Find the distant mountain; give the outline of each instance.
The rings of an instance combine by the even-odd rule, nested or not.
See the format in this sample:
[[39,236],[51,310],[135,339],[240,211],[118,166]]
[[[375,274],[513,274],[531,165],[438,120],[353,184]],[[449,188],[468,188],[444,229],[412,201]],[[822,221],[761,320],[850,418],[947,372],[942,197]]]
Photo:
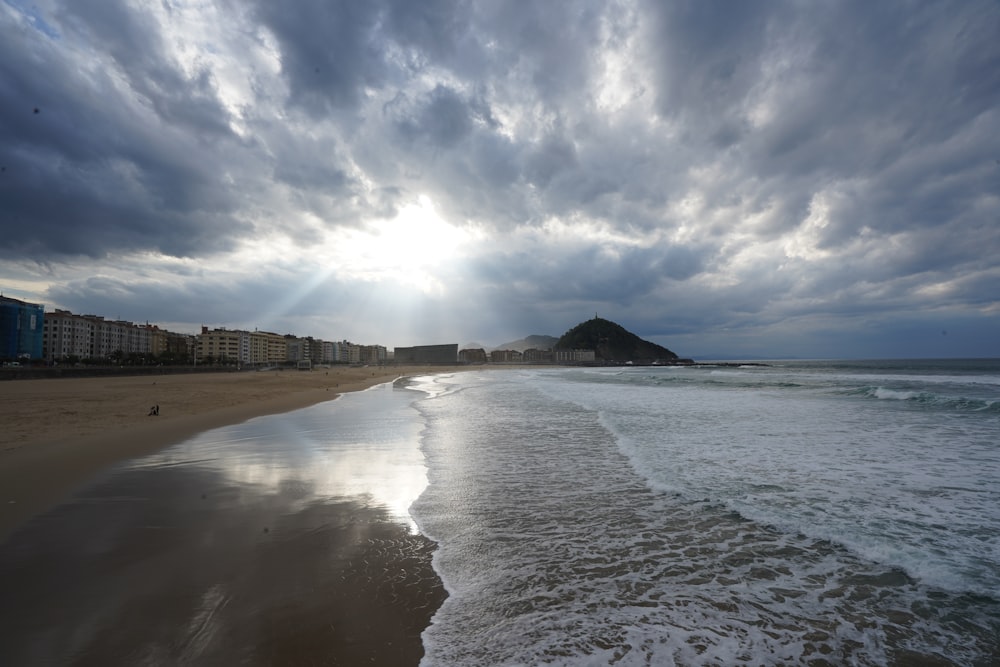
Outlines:
[[679,359],[677,355],[668,349],[659,345],[642,339],[612,321],[596,318],[584,322],[566,332],[555,345],[555,349],[594,349],[597,360],[623,362],[651,363],[657,360],[666,362]]
[[528,349],[536,349],[541,350],[552,349],[559,339],[555,337],[546,335],[530,335],[519,340],[513,341],[496,346],[491,349],[500,350],[516,350],[522,352]]

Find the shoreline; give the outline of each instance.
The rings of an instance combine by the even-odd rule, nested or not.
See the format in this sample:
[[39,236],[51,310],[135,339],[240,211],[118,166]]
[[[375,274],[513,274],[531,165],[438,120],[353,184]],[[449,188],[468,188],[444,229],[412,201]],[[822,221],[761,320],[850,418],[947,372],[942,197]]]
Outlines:
[[[125,382],[47,385],[49,401],[32,398],[33,388],[24,384],[15,401],[38,412],[83,390],[100,393],[81,421],[60,413],[29,437],[14,438],[15,428],[0,436],[9,448],[0,452],[2,495],[10,496],[12,481],[25,501],[2,506],[26,514],[0,545],[0,611],[0,622],[11,637],[0,648],[0,664],[86,664],[182,663],[418,665],[424,653],[422,635],[447,594],[431,563],[436,544],[399,515],[394,493],[424,475],[417,416],[408,407],[413,398],[393,389],[394,378],[454,372],[455,368],[414,366],[403,369],[355,369],[350,373],[225,376],[170,388]],[[154,390],[160,392],[160,417],[134,414]],[[298,411],[353,392],[351,405]],[[23,511],[30,502],[42,504],[37,512]]]
[[[59,503],[100,472],[118,462],[151,453],[216,428],[241,423],[257,417],[288,412],[338,398],[341,394],[367,389],[405,375],[425,375],[470,370],[467,366],[369,367],[232,373],[18,380],[0,383],[0,442],[0,544],[4,544],[20,526]],[[149,416],[149,408],[158,404],[159,416]]]

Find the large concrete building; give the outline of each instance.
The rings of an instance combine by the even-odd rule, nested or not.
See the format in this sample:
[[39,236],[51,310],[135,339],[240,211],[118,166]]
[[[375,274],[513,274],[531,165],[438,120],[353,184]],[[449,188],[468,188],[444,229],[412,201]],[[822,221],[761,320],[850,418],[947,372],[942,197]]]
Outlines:
[[245,361],[241,356],[241,351],[244,350],[243,339],[248,332],[219,328],[211,330],[203,326],[202,331],[197,337],[196,355],[199,363],[239,363]]
[[148,324],[141,325],[126,321],[116,320],[112,321],[96,315],[77,315],[65,310],[57,309],[45,315],[42,336],[43,357],[48,361],[60,361],[68,359],[113,359],[136,355],[158,356],[169,352],[175,359],[189,359],[192,341],[191,335],[170,332]]
[[459,361],[462,363],[466,363],[483,364],[487,362],[487,354],[483,348],[467,348],[459,351]]
[[453,364],[458,362],[458,344],[443,344],[439,345],[431,345],[394,348],[394,361],[398,364],[428,364],[449,363]]
[[44,306],[0,296],[0,359],[10,360],[25,359],[40,359],[43,355],[43,336]]
[[202,332],[197,336],[196,355],[199,363],[207,362],[259,366],[282,364],[290,360],[296,361],[301,357],[304,340],[269,332],[234,330],[219,328],[211,330],[203,325]]
[[506,350],[494,350],[489,353],[491,363],[520,363],[524,360],[521,351],[508,349]]
[[581,363],[594,362],[596,358],[595,350],[589,349],[557,349],[553,351],[554,361],[558,363]]
[[85,318],[64,310],[57,309],[53,312],[46,314],[43,329],[43,356],[48,361],[57,361],[73,358],[82,360],[94,357],[94,323]]
[[388,356],[388,352],[386,347],[379,345],[364,345],[360,346],[360,362],[367,364],[384,364],[387,360]]

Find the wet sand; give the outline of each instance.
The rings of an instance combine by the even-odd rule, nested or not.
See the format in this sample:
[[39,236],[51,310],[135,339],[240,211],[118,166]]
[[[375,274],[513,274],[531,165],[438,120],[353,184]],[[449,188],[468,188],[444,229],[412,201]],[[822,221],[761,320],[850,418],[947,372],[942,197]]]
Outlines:
[[[411,368],[325,371],[0,382],[0,492],[3,496],[3,532],[0,536],[0,664],[134,665],[141,664],[358,665],[416,665],[424,653],[420,635],[447,594],[430,565],[434,543],[413,531],[390,502],[416,472],[425,483],[422,465],[398,452],[419,442],[419,423],[398,411],[407,390],[390,388],[351,395],[351,411],[322,406],[287,412],[398,377],[457,369]],[[357,481],[385,488],[357,493]],[[160,403],[160,417],[146,416],[150,404]],[[265,421],[247,419],[277,412]]]
[[0,552],[0,664],[11,666],[53,664],[95,665],[188,664],[221,665],[416,665],[424,653],[420,636],[446,595],[429,563],[434,544],[391,519],[384,510],[355,501],[312,502],[296,512],[285,511],[293,487],[276,496],[227,485],[203,472],[134,471],[87,491],[77,502],[62,507],[27,525]]
[[[212,428],[241,422],[256,416],[280,413],[336,398],[339,393],[360,390],[401,376],[460,370],[466,367],[434,367],[404,366],[319,369],[307,372],[291,370],[279,371],[126,377],[0,381],[0,544],[16,526],[59,501],[99,471],[120,460],[152,452]],[[148,416],[150,406],[160,405],[159,417]]]

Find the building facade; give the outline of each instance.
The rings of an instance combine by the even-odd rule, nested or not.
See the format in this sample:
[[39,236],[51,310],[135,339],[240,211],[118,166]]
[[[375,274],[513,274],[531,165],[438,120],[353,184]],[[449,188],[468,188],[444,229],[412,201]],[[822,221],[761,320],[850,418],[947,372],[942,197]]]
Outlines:
[[394,362],[398,364],[421,364],[458,363],[458,344],[442,344],[440,345],[432,345],[394,348]]
[[43,337],[44,309],[42,305],[0,296],[0,359],[10,360],[25,359],[41,359],[43,355]]
[[222,328],[211,330],[203,326],[202,331],[197,337],[196,355],[198,363],[239,363],[242,344],[242,336],[245,332]]
[[359,359],[360,363],[369,364],[385,364],[388,358],[388,351],[386,347],[379,345],[365,345],[359,347]]
[[594,362],[596,358],[596,354],[594,350],[586,349],[557,349],[553,351],[555,363],[575,363]]
[[474,363],[479,364],[487,362],[487,354],[483,348],[467,348],[459,351],[459,361],[462,363]]
[[523,361],[529,363],[551,363],[553,360],[553,354],[551,349],[540,349],[530,348],[523,351]]
[[85,318],[64,310],[57,309],[53,312],[46,314],[43,329],[43,357],[48,362],[72,359],[80,360],[94,358],[94,323]]
[[491,363],[521,363],[523,356],[521,352],[517,350],[493,350],[490,354],[490,359]]
[[66,310],[57,309],[45,315],[42,336],[43,358],[50,362],[69,360],[98,360],[102,359],[119,360],[131,356],[148,357],[151,362],[153,357],[169,354],[173,361],[191,360],[193,341],[193,336],[167,331],[149,323],[141,325],[126,321],[117,320],[111,321],[97,315],[78,315]]

